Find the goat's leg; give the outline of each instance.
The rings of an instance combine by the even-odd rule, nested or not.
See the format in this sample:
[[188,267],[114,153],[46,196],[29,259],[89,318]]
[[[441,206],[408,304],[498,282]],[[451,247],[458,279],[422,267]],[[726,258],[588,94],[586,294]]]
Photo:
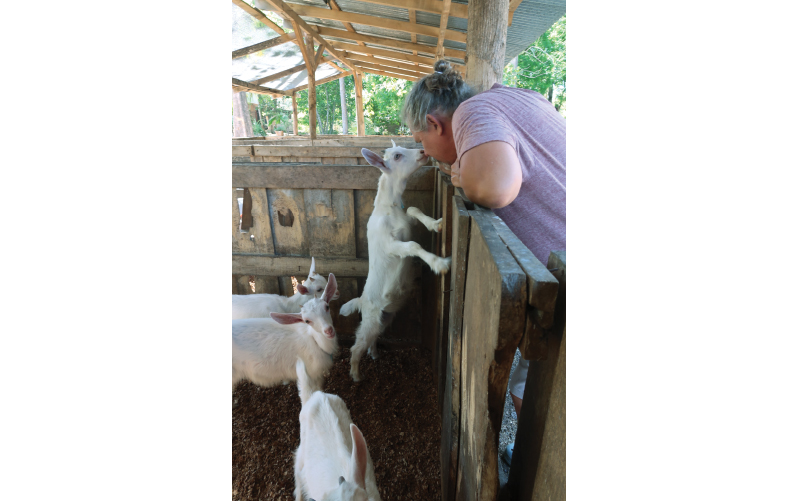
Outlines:
[[451,263],[451,257],[444,258],[436,256],[435,254],[426,251],[416,242],[412,241],[404,242],[395,240],[388,245],[388,253],[401,258],[417,256],[427,263],[432,270],[437,274],[441,274],[448,271]]
[[362,310],[362,321],[356,332],[356,341],[351,350],[351,369],[350,373],[353,380],[357,382],[361,380],[359,372],[359,362],[365,351],[375,343],[382,330],[382,326],[380,320],[372,311],[366,312]]
[[295,459],[294,471],[295,483],[295,488],[294,492],[295,496],[295,501],[303,501],[301,481],[300,473],[303,467],[303,458],[298,454]]
[[440,232],[442,227],[442,218],[436,220],[422,213],[422,211],[415,207],[409,207],[406,212],[408,215],[413,217],[422,223],[429,231],[436,232]]

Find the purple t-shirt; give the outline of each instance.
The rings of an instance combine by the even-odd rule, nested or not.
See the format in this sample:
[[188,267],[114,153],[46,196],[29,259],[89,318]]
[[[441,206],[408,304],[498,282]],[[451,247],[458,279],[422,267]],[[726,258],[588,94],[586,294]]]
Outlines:
[[509,206],[494,211],[539,260],[546,264],[550,251],[566,249],[566,121],[542,95],[534,91],[507,87],[496,84],[490,89],[480,93],[460,104],[453,115],[452,123],[458,159],[471,148],[490,141],[503,141],[515,148],[522,168],[522,184],[518,195]]

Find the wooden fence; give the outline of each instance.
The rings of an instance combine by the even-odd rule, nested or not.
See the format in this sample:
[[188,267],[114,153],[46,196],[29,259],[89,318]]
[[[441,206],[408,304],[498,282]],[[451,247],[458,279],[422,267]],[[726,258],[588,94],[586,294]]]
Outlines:
[[[494,213],[470,203],[459,190],[454,190],[447,177],[437,171],[434,218],[443,217],[443,230],[434,243],[437,253],[453,257],[451,271],[436,282],[436,327],[432,360],[437,376],[442,423],[441,459],[443,500],[565,499],[565,383],[564,302],[565,252],[554,253],[546,268]],[[498,465],[498,445],[508,379],[517,346],[525,358],[531,361],[509,480],[503,492],[499,492]]]
[[[565,252],[553,252],[545,267],[493,212],[471,204],[436,167],[423,167],[410,179],[404,197],[405,206],[415,206],[443,223],[442,233],[431,234],[421,225],[413,225],[412,239],[441,256],[453,256],[450,272],[437,277],[415,259],[415,286],[411,298],[382,338],[382,344],[420,344],[430,350],[442,421],[441,454],[442,500],[565,499]],[[233,144],[233,294],[252,294],[251,276],[257,291],[292,295],[291,275],[303,280],[314,255],[318,272],[336,274],[341,297],[331,308],[334,325],[345,341],[354,333],[358,316],[338,317],[339,306],[362,293],[368,270],[366,223],[371,213],[380,171],[363,161],[361,146],[377,152],[392,145],[387,138],[340,138],[336,141],[354,141],[354,144],[319,144],[332,138],[279,141],[257,139],[248,144]],[[531,360],[508,484],[499,492],[498,447],[507,384],[516,348]],[[394,138],[397,145],[416,147],[411,138]],[[237,198],[243,198],[241,216]]]
[[[368,269],[367,222],[372,210],[380,171],[363,160],[360,146],[312,146],[297,138],[291,145],[268,142],[232,146],[232,289],[234,294],[254,293],[249,281],[253,280],[256,293],[293,294],[291,276],[301,280],[306,278],[312,256],[316,258],[316,268],[319,273],[336,275],[341,298],[332,305],[332,317],[338,332],[346,337],[355,333],[358,315],[338,318],[339,307],[362,292]],[[432,337],[424,333],[431,331],[432,313],[422,305],[434,299],[429,287],[422,287],[433,278],[424,275],[421,264],[415,264],[415,291],[405,307],[406,314],[400,315],[387,332],[384,342],[417,343]],[[409,181],[404,196],[405,205],[417,207],[428,215],[432,214],[435,167],[427,166],[419,169]],[[411,237],[428,250],[432,249],[430,233],[421,225],[413,225]],[[382,144],[368,145],[376,153],[391,145],[390,139],[382,139]],[[243,199],[241,214],[238,199]],[[405,145],[413,140],[404,138]]]

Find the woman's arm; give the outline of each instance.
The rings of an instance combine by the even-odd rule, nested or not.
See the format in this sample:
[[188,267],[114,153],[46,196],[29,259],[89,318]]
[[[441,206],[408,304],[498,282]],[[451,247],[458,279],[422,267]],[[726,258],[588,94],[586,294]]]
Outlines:
[[464,153],[458,162],[452,166],[452,175],[451,179],[454,185],[462,187],[466,196],[473,202],[488,208],[501,208],[510,204],[518,195],[522,181],[522,170],[515,150],[510,144],[503,141],[492,141],[478,145]]

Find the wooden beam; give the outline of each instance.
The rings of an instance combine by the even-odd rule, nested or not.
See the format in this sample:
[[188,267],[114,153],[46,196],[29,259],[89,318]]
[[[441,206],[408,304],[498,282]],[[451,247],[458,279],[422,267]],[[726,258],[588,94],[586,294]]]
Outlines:
[[359,66],[355,66],[362,72],[376,74],[390,77],[412,81],[416,81],[421,77],[417,76],[413,76],[403,75],[398,73],[394,73],[386,71],[377,70]]
[[511,26],[513,18],[514,13],[517,8],[520,4],[522,0],[510,0],[509,3],[508,24],[508,26]]
[[439,32],[436,53],[436,58],[440,59],[444,57],[444,48],[443,44],[445,37],[446,30],[449,14],[451,6],[451,0],[443,0],[442,9],[440,20]]
[[233,0],[231,1],[243,10],[258,20],[265,24],[278,34],[282,38],[284,38],[286,42],[292,41],[288,33],[270,19],[258,9],[251,6],[242,0]]
[[365,125],[362,92],[362,76],[360,73],[354,72],[355,88],[355,93],[357,128],[357,136],[365,136]]
[[[320,45],[314,58],[314,68],[316,69],[319,65],[321,61],[324,47]],[[332,58],[327,58],[330,59],[334,59]]]
[[[415,10],[437,14],[441,14],[442,10],[442,2],[439,0],[406,0],[399,2],[396,0],[360,0],[364,2],[401,8],[405,8],[410,11]],[[455,3],[451,5],[450,17],[468,18],[468,5]]]
[[[381,172],[370,165],[332,165],[324,164],[294,165],[290,166],[250,162],[232,162],[232,182],[234,187],[241,188],[296,189],[343,189],[347,190],[358,189],[375,190]],[[406,191],[433,191],[436,167],[425,166],[420,168],[411,175],[406,186]],[[362,148],[354,147],[359,155]],[[273,146],[263,148],[279,148]],[[521,329],[518,336],[522,336]]]
[[[285,257],[272,255],[233,253],[232,258],[232,274],[243,275],[289,276],[293,275],[304,276],[308,273],[309,257]],[[315,259],[319,268],[329,273],[334,273],[337,277],[366,277],[369,269],[369,260],[365,258],[322,258]]]
[[293,41],[295,37],[295,33],[287,34],[291,38],[287,41],[285,36],[280,36],[246,47],[236,50],[232,52],[232,59],[243,57],[247,55],[271,48],[279,45]]
[[[332,10],[341,11],[341,9],[335,0],[327,0],[329,6]],[[351,24],[347,22],[342,23],[346,30],[355,33],[356,31]],[[358,45],[365,47],[365,44],[362,42],[357,42]]]
[[290,94],[286,91],[264,87],[250,83],[244,81],[236,78],[232,78],[232,82],[233,86],[239,87],[247,90],[247,92],[252,92],[264,94],[276,94],[282,96],[286,96]]
[[[315,81],[315,85],[321,85],[330,81],[337,80],[342,78],[353,74],[353,72],[349,71],[340,73]],[[308,88],[308,84],[306,84],[289,90],[292,92],[297,92]]]
[[[257,85],[261,85],[262,83],[271,81],[279,79],[306,69],[305,63],[301,64],[277,73],[275,73],[251,82],[250,83]],[[322,58],[320,62],[325,62],[334,60],[330,57],[326,57]]]
[[[307,34],[304,36],[299,36],[298,39],[306,38],[306,44],[299,40],[299,46],[303,55],[308,75],[308,82],[307,86],[308,92],[309,120],[309,134],[312,140],[316,138],[316,128],[317,122],[316,111],[315,68],[313,50],[313,40],[312,35]],[[296,33],[301,34],[303,33],[300,28],[298,23],[294,21],[292,23]]]
[[467,43],[467,65],[466,83],[477,93],[490,89],[493,84],[502,80],[506,47],[508,6],[510,0],[470,0],[469,9],[468,29],[470,37]]
[[297,105],[296,93],[292,91],[292,97],[293,119],[293,132],[295,136],[299,136],[298,110]]
[[[409,51],[417,51],[435,55],[436,51],[436,47],[406,42],[393,39],[347,32],[349,31],[323,27],[319,27],[319,32],[321,35],[339,38],[347,40],[360,41],[372,44],[379,45],[401,49]],[[462,50],[445,48],[444,51],[445,56],[451,57],[463,60],[466,55],[466,51]]]
[[[332,41],[331,44],[337,48],[346,51],[348,55],[347,57],[352,57],[352,53],[359,53],[369,55],[379,56],[400,61],[406,61],[413,63],[419,67],[432,68],[423,70],[424,72],[429,73],[431,72],[436,59],[408,54],[391,50],[382,49],[371,47],[364,47],[357,45],[341,42],[336,42]],[[463,65],[450,62],[454,68],[463,73],[467,68]]]
[[414,78],[418,78],[425,75],[427,73],[419,73],[415,70],[407,69],[401,69],[395,66],[377,64],[374,62],[366,62],[360,61],[357,63],[360,68],[377,70],[396,74]]
[[[359,61],[371,63],[378,65],[382,65],[386,66],[385,71],[390,71],[390,68],[394,68],[406,70],[415,73],[417,73],[422,76],[429,74],[430,70],[424,70],[412,64],[396,61],[392,61],[387,59],[373,58],[357,54],[346,52],[347,57],[355,61]],[[382,69],[381,67],[376,69]]]
[[[327,50],[329,54],[344,64],[349,70],[356,71],[351,62],[339,54],[321,35],[318,30],[314,30],[299,16],[281,0],[264,0],[275,7],[277,11],[290,18],[293,22],[298,24],[304,30],[315,39]],[[241,0],[232,0],[235,1],[243,1]]]
[[[413,9],[409,8],[408,10],[409,16],[409,22],[413,24],[416,24],[416,11]],[[417,41],[416,34],[411,34],[411,43],[417,43]],[[413,51],[412,54],[417,57],[417,51]],[[418,62],[416,65],[419,66]]]
[[[362,25],[435,37],[439,36],[439,29],[435,27],[417,24],[374,16],[349,12],[336,11],[322,8],[298,4],[292,4],[294,11],[299,15],[343,22],[350,22]],[[464,43],[466,42],[466,33],[454,30],[446,30],[444,35],[446,39]]]

